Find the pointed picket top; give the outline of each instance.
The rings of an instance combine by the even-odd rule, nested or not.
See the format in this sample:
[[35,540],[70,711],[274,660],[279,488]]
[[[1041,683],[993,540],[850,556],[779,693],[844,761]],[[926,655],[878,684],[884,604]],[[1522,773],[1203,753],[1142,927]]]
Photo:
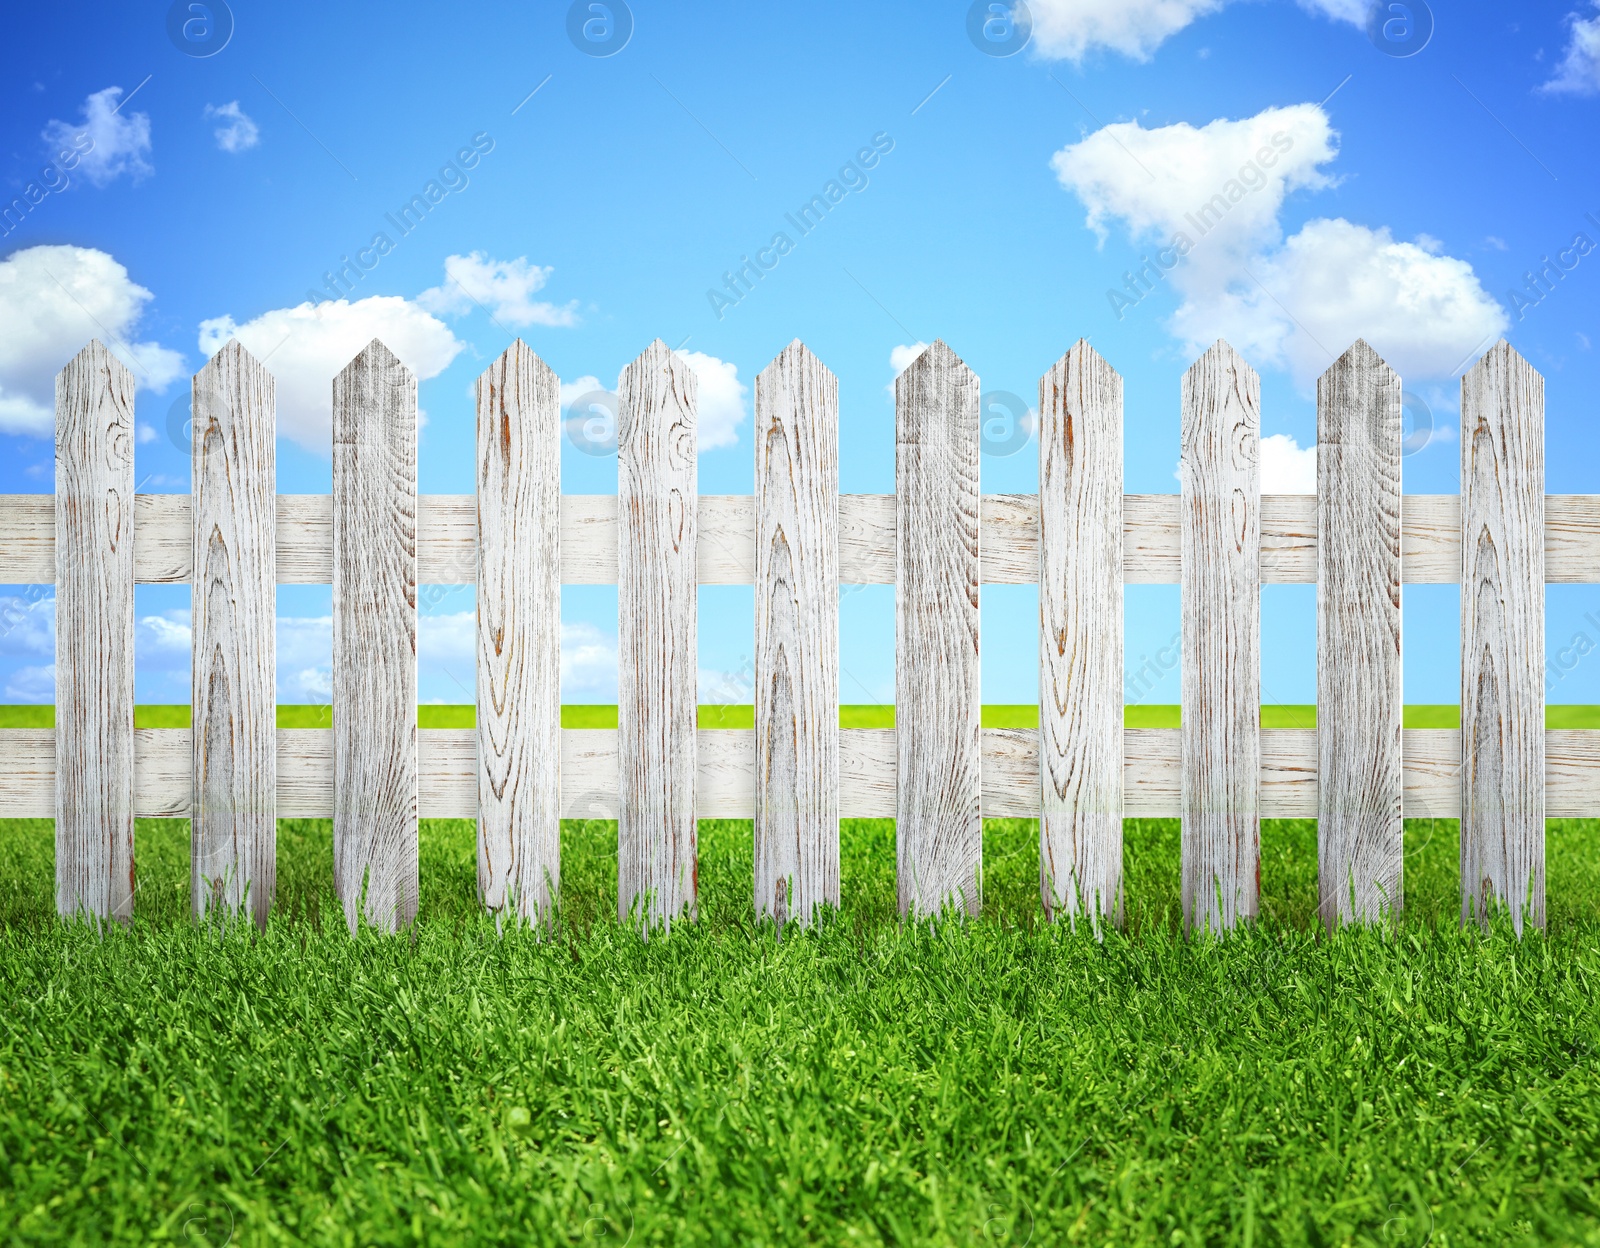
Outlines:
[[693,369],[685,358],[676,354],[658,337],[624,368],[618,391],[617,435],[619,447],[629,440],[634,418],[645,410],[666,410],[669,405],[680,415],[688,417],[687,425],[691,430],[696,426],[697,396],[697,379]]
[[1086,338],[1080,338],[1051,365],[1041,379],[1041,384],[1057,373],[1075,366],[1086,371],[1103,375],[1107,372],[1121,380],[1121,375],[1092,346]]
[[98,338],[94,338],[57,373],[58,390],[62,380],[70,372],[80,373],[85,370],[104,370],[119,390],[132,381],[128,367],[108,349]]
[[1324,380],[1339,371],[1380,369],[1392,376],[1398,376],[1393,368],[1362,338],[1357,338],[1342,355],[1328,367],[1321,376]]
[[809,365],[821,369],[830,380],[835,377],[831,370],[810,351],[801,340],[797,337],[769,362],[757,377],[772,382],[782,372],[805,368]]
[[1224,339],[1219,337],[1210,348],[1194,361],[1185,374],[1186,379],[1194,375],[1204,367],[1222,366],[1227,367],[1242,367],[1253,375],[1255,371],[1245,358]]
[[385,370],[399,368],[407,378],[411,378],[411,371],[380,339],[375,337],[339,371],[338,377],[343,378],[355,372],[366,369]]
[[1465,371],[1462,378],[1463,385],[1475,374],[1486,374],[1492,370],[1502,370],[1506,376],[1531,375],[1543,380],[1542,376],[1503,336],[1486,350],[1470,368]]
[[270,377],[272,373],[235,337],[230,337],[227,342],[212,355],[196,376],[218,371],[227,363],[232,362],[242,369],[261,372]]
[[[203,366],[193,379],[196,396],[200,390],[220,383],[221,379],[229,376],[249,378],[251,387],[265,387],[269,409],[273,405],[275,390],[275,376],[235,338],[230,338]],[[191,411],[191,421],[197,418],[198,413]],[[191,425],[191,442],[199,441],[194,438]]]
[[937,339],[896,377],[897,391],[902,381],[907,381],[927,370],[935,368],[944,369],[953,367],[961,369],[969,376],[975,376],[969,366],[964,363],[942,339]]
[[521,339],[517,338],[510,344],[496,361],[480,373],[479,380],[484,381],[495,368],[506,368],[508,375],[515,375],[515,369],[522,367],[530,367],[541,377],[547,374],[553,375],[553,371],[546,362]]
[[554,380],[559,387],[559,380],[548,364],[521,339],[517,337],[499,357],[479,374],[476,385],[481,388],[494,385],[494,374],[513,383],[527,371],[531,371],[536,392],[548,380]]

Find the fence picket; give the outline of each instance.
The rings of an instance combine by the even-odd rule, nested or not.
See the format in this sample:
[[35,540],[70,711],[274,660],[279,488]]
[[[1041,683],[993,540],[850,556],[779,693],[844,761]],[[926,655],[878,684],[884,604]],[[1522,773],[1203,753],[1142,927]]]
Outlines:
[[1040,627],[1040,737],[1042,800],[1040,831],[1041,897],[1046,916],[1086,914],[1098,932],[1102,918],[1120,925],[1122,912],[1123,720],[1123,458],[1121,377],[1081,339],[1040,381],[1039,431]]
[[549,918],[560,880],[560,464],[559,383],[554,373],[519,338],[477,380],[477,741],[478,887],[483,904],[496,914],[509,907],[525,921]]
[[1259,476],[1259,378],[1228,344],[1220,340],[1183,375],[1180,470],[1182,507],[1181,631],[1182,637],[1182,894],[1185,928],[1229,929],[1257,915],[1259,888],[1260,653],[1259,630],[1260,481]]
[[756,768],[754,840],[754,901],[757,915],[809,924],[816,906],[840,903],[838,708],[838,410],[836,377],[796,339],[755,380],[755,716]]
[[1462,439],[1461,706],[1462,743],[1461,846],[1462,921],[1486,922],[1491,904],[1508,904],[1518,934],[1527,919],[1542,928],[1545,920],[1544,820],[1545,816],[1544,643],[1545,528],[1543,378],[1502,339],[1461,380]]
[[56,903],[60,915],[131,922],[134,898],[134,579],[133,556],[134,440],[134,378],[97,339],[84,348],[56,377],[55,453],[56,713],[55,791]]
[[638,907],[639,917],[651,925],[697,914],[697,834],[695,817],[697,678],[697,520],[696,381],[690,366],[658,339],[624,370],[618,398],[618,703],[619,745],[618,908],[622,918]]
[[335,886],[353,933],[362,915],[376,927],[394,931],[410,925],[416,914],[419,893],[416,622],[417,409],[415,376],[375,338],[333,381],[333,689]]
[[1360,339],[1319,378],[1317,450],[1318,520],[1317,666],[1318,824],[1320,915],[1330,931],[1339,922],[1370,921],[1397,914],[1402,905],[1403,821],[1401,614],[1401,379]]
[[936,341],[896,378],[896,709],[897,777],[896,830],[899,909],[905,915],[934,915],[946,904],[958,904],[974,915],[981,909],[982,862],[979,650],[979,384],[975,374],[941,341]]
[[236,340],[230,340],[194,378],[192,394],[193,549],[192,632],[193,803],[191,821],[193,912],[200,918],[217,908],[230,917],[247,907],[258,926],[265,927],[274,896],[277,804],[275,640],[276,564],[275,381]]

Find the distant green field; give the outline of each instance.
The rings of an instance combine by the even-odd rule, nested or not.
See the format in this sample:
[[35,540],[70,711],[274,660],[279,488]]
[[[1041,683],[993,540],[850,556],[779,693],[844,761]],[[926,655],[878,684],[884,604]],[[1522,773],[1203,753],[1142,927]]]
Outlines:
[[[418,707],[418,723],[423,728],[469,728],[475,726],[475,708],[469,705],[423,705]],[[569,728],[616,728],[616,706],[600,704],[569,704],[562,707],[562,724]],[[982,707],[982,725],[989,728],[1037,728],[1037,706],[999,704]],[[752,705],[700,705],[700,728],[751,729],[754,725]],[[1550,705],[1546,707],[1546,728],[1600,729],[1600,706]],[[1459,708],[1453,705],[1418,705],[1404,707],[1405,728],[1459,728]],[[1130,705],[1125,708],[1125,726],[1140,728],[1174,728],[1180,725],[1180,707],[1173,705]],[[1261,708],[1261,725],[1270,728],[1315,728],[1316,707],[1296,705],[1268,705]],[[840,706],[840,726],[854,728],[894,727],[894,708],[890,705],[845,705]],[[0,706],[0,728],[51,727],[54,723],[54,706],[10,706]],[[135,708],[135,726],[149,728],[190,726],[188,706],[146,705]],[[330,707],[282,704],[278,708],[279,728],[331,727]]]

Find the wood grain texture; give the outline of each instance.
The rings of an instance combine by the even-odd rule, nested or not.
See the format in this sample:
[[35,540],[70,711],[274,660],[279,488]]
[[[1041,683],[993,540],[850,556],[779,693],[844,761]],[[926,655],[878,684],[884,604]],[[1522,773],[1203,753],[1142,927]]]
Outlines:
[[693,370],[658,339],[624,370],[619,393],[618,438],[618,629],[619,817],[618,838],[619,916],[634,912],[648,927],[697,913],[697,835],[695,817],[697,678],[697,524],[696,385]]
[[549,921],[560,882],[560,426],[558,378],[521,340],[517,340],[477,381],[477,624],[478,888],[484,906],[497,914],[509,909],[526,921]]
[[935,915],[946,905],[959,905],[973,915],[981,909],[982,860],[979,650],[979,384],[973,372],[938,340],[896,378],[896,654],[897,790],[896,829],[899,910],[905,916]]
[[362,918],[381,930],[399,931],[414,921],[418,896],[418,802],[416,622],[417,423],[415,377],[376,339],[333,379],[333,620],[334,854],[335,886],[353,934]]
[[1542,377],[1502,339],[1461,379],[1462,445],[1462,688],[1461,867],[1463,923],[1473,916],[1486,924],[1491,905],[1509,906],[1518,934],[1527,920],[1542,928],[1545,920],[1544,821],[1544,398]]
[[1317,611],[1319,911],[1329,931],[1340,922],[1373,921],[1397,915],[1402,905],[1403,823],[1402,805],[1401,502],[1401,380],[1364,341],[1358,341],[1319,378],[1317,443],[1319,564]]
[[[1403,507],[1402,547],[1404,583],[1458,584],[1461,571],[1460,501],[1456,495],[1407,495]],[[981,582],[988,584],[1035,584],[1038,559],[1038,503],[1036,495],[983,495],[980,514]],[[1179,495],[1124,495],[1124,582],[1179,584],[1181,577],[1181,500]],[[475,580],[475,499],[470,495],[424,495],[419,498],[418,535],[419,578],[423,584],[472,584]],[[191,578],[191,498],[187,495],[136,495],[135,583],[185,583]],[[1316,580],[1316,496],[1264,494],[1261,505],[1261,577],[1263,584],[1310,584]],[[566,495],[561,501],[563,577],[566,584],[615,584],[617,579],[617,517],[615,495]],[[753,497],[706,495],[699,497],[699,584],[753,584],[755,566]],[[848,584],[894,583],[895,496],[846,494],[839,498],[841,582]],[[1545,540],[1547,583],[1600,584],[1600,495],[1547,495]],[[332,504],[328,495],[278,495],[278,584],[330,584],[332,574]],[[49,583],[54,575],[54,505],[50,494],[0,495],[0,557],[16,583]]]
[[[478,808],[475,729],[422,729],[419,736],[419,805],[422,818],[474,818]],[[755,734],[749,730],[701,730],[697,734],[697,815],[701,818],[752,818],[755,799]],[[1177,729],[1124,729],[1124,811],[1127,818],[1177,818],[1181,813],[1181,732]],[[1405,818],[1457,820],[1460,814],[1461,733],[1457,730],[1403,730]],[[192,799],[192,743],[189,729],[135,729],[135,814],[142,818],[188,818]],[[1302,729],[1263,729],[1261,734],[1260,811],[1264,818],[1315,818],[1318,809],[1316,732]],[[893,729],[840,729],[840,818],[893,818],[896,807],[896,735]],[[1039,816],[1041,800],[1037,731],[986,729],[981,734],[984,818]],[[617,732],[613,730],[562,730],[562,818],[614,820],[617,816]],[[331,818],[334,808],[332,731],[326,729],[278,729],[278,811],[281,818]],[[0,729],[0,812],[11,818],[51,818],[54,812],[55,747],[52,729]],[[1546,815],[1551,818],[1600,818],[1600,730],[1546,730]]]
[[246,911],[264,929],[275,894],[276,838],[276,623],[275,386],[273,377],[235,340],[230,340],[194,378],[192,396],[193,547],[191,704],[193,725],[192,902],[194,915],[236,916]]
[[1086,915],[1097,932],[1103,919],[1120,926],[1122,918],[1123,539],[1123,446],[1121,377],[1082,339],[1040,380],[1039,502],[1040,524],[1040,733],[1042,813],[1040,824],[1040,885],[1046,917]]
[[839,803],[838,476],[838,402],[836,377],[796,339],[755,380],[755,494],[756,542],[754,718],[755,722],[754,901],[757,916],[809,924],[818,906],[838,906],[840,899]]
[[56,902],[60,916],[131,922],[135,887],[133,706],[134,700],[133,448],[134,380],[127,368],[96,340],[90,343],[57,375],[55,424],[56,744],[55,798]]
[[1182,893],[1185,929],[1226,930],[1257,915],[1260,865],[1259,816],[1260,726],[1259,565],[1260,561],[1259,378],[1226,342],[1218,341],[1183,377],[1180,469],[1182,506]]

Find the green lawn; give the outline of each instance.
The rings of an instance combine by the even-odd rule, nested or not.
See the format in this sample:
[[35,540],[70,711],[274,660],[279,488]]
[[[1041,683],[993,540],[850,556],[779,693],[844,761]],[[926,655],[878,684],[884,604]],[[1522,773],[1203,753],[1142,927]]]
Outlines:
[[463,821],[422,822],[420,917],[410,937],[348,936],[331,893],[331,825],[316,820],[280,823],[277,917],[264,935],[199,929],[189,920],[187,824],[139,820],[137,921],[103,936],[54,919],[51,823],[0,820],[0,1235],[6,1243],[719,1243],[1600,1244],[1600,821],[1549,823],[1549,932],[1524,938],[1459,930],[1456,825],[1422,820],[1408,824],[1404,916],[1395,930],[1317,934],[1315,824],[1272,820],[1263,825],[1262,922],[1219,943],[1178,935],[1179,826],[1171,820],[1126,822],[1127,929],[1100,942],[1039,919],[1037,825],[1023,820],[986,821],[984,915],[975,921],[903,928],[895,919],[894,828],[888,821],[845,821],[841,830],[844,908],[807,934],[751,923],[751,823],[700,823],[700,918],[648,943],[615,921],[615,824],[563,825],[563,914],[552,936],[497,931],[474,907],[474,825]]
[[[469,728],[475,725],[475,708],[469,705],[425,705],[418,707],[419,725],[425,728]],[[615,705],[568,704],[562,707],[562,724],[569,728],[616,728],[617,714]],[[1037,728],[1038,708],[1033,705],[986,705],[981,709],[984,728]],[[753,729],[753,706],[717,704],[697,708],[701,728]],[[1600,706],[1550,705],[1545,708],[1547,728],[1600,729]],[[1459,728],[1459,708],[1453,705],[1418,705],[1404,707],[1405,728]],[[1132,705],[1125,707],[1125,725],[1134,728],[1178,728],[1180,708],[1174,705]],[[1270,728],[1315,728],[1315,706],[1270,705],[1261,707],[1261,725]],[[840,726],[852,728],[894,727],[893,705],[844,705],[840,707]],[[191,723],[188,706],[146,705],[135,708],[135,723],[140,728],[187,727]],[[53,727],[54,706],[9,706],[0,706],[0,728]],[[277,708],[279,728],[331,727],[330,710],[327,706],[282,705]]]

